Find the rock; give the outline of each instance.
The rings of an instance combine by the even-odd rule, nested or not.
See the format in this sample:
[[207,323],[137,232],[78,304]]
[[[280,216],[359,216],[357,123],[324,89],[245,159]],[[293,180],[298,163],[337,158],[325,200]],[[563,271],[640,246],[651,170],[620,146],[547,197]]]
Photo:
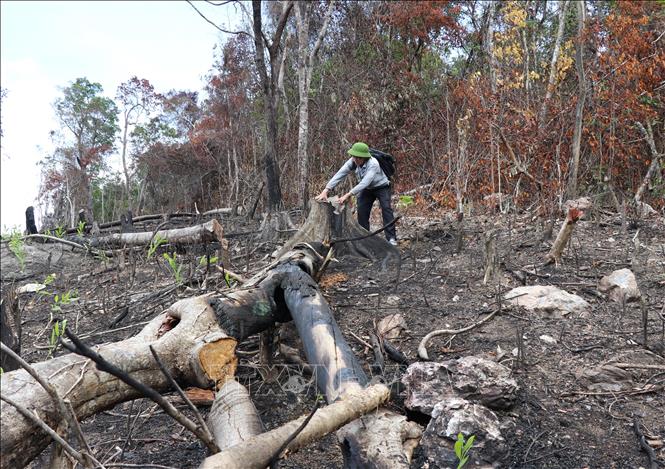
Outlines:
[[55,271],[61,271],[64,265],[75,266],[80,264],[82,256],[75,252],[68,252],[67,256],[63,256],[63,248],[61,244],[51,244],[33,245],[26,243],[23,244],[23,249],[25,253],[25,263],[22,269],[18,259],[10,250],[4,241],[1,248],[1,278],[2,282],[20,281],[34,277],[40,277]]
[[635,276],[630,269],[625,268],[612,272],[610,275],[602,277],[597,288],[600,292],[607,293],[612,300],[618,302],[626,301],[627,302],[640,300],[641,294]]
[[434,406],[441,401],[456,398],[464,398],[484,405],[494,409],[508,409],[514,404],[518,388],[517,382],[512,378],[510,369],[491,360],[474,356],[469,356],[455,360],[451,360],[439,363],[433,362],[420,362],[411,364],[402,378],[402,382],[406,387],[405,407],[431,416]]
[[636,203],[636,207],[637,213],[640,218],[647,218],[658,213],[653,207],[646,203],[645,202],[637,201]]
[[552,337],[548,335],[542,335],[538,338],[544,343],[552,345],[557,343],[557,340]]
[[439,403],[434,407],[431,419],[423,435],[420,445],[425,463],[431,468],[456,468],[458,463],[454,450],[454,446],[458,433],[463,433],[467,437],[472,435],[476,436],[473,446],[469,453],[468,467],[492,467],[488,465],[498,462],[507,455],[507,446],[501,431],[499,419],[492,411],[481,405],[471,403],[461,398],[454,398]]
[[583,314],[589,312],[590,306],[583,298],[569,293],[554,286],[547,286],[535,285],[514,288],[506,294],[504,298],[512,305],[520,306],[530,311],[538,312],[542,312],[553,317],[562,317],[572,313],[579,313]]
[[629,371],[610,365],[604,365],[599,367],[589,369],[587,368],[577,370],[575,374],[576,378],[582,386],[584,386],[590,391],[613,392],[631,389],[633,388],[632,375]]
[[388,315],[379,321],[376,327],[379,334],[386,339],[393,340],[397,338],[402,331],[406,329],[406,322],[404,318],[401,314],[397,313],[397,314]]

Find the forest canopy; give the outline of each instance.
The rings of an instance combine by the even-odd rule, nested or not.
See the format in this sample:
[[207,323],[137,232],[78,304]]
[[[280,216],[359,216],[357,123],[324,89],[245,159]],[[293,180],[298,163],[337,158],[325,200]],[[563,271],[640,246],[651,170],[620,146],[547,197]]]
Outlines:
[[[553,206],[579,194],[632,200],[659,151],[648,143],[664,141],[665,7],[661,1],[453,1],[406,2],[254,2],[239,33],[227,35],[215,50],[202,93],[191,90],[155,90],[148,77],[131,76],[119,85],[112,100],[93,77],[74,77],[53,105],[61,127],[51,133],[57,149],[43,158],[40,197],[44,208],[45,224],[75,226],[81,208],[99,222],[116,219],[129,208],[134,214],[248,205],[264,180],[264,209],[303,205],[343,162],[349,145],[360,140],[397,157],[396,192],[428,187],[416,195],[416,203],[433,210],[458,208],[497,193],[512,197],[514,207]],[[665,192],[662,160],[653,171],[643,200],[662,209]],[[105,162],[111,153],[121,155],[122,170],[111,170]],[[254,41],[258,30],[266,40]]]

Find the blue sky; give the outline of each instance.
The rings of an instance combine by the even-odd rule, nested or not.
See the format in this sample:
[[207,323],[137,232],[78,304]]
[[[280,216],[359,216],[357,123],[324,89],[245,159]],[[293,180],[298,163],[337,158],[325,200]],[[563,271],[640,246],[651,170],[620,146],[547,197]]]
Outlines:
[[[25,207],[35,204],[39,183],[39,171],[36,164],[50,148],[49,131],[58,128],[51,105],[69,83],[80,77],[101,83],[107,96],[114,97],[117,86],[134,75],[148,79],[159,93],[174,89],[201,90],[203,77],[213,62],[213,45],[221,43],[221,33],[199,16],[186,1],[103,1],[49,2],[26,1],[1,1],[0,6],[0,64],[1,86],[9,92],[2,104],[2,156],[0,161],[1,195],[0,225],[4,228],[19,225],[23,230]],[[231,6],[217,7],[199,0],[196,5],[208,18],[225,27],[238,23],[238,16]]]

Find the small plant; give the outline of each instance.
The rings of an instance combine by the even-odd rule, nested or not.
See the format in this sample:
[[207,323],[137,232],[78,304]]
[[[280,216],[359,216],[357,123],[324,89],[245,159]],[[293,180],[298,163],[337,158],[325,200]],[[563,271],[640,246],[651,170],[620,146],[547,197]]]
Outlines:
[[154,255],[156,251],[161,245],[166,243],[167,242],[166,238],[165,238],[158,234],[156,234],[151,241],[148,251],[147,258],[149,259]]
[[57,319],[54,325],[49,339],[49,352],[48,356],[51,357],[53,354],[59,342],[60,338],[64,335],[67,323],[66,319],[61,322]]
[[79,221],[77,226],[76,229],[77,235],[80,237],[84,235],[86,224],[84,221]]
[[469,453],[473,445],[475,439],[475,435],[471,435],[466,441],[464,435],[460,432],[457,436],[457,440],[454,445],[454,450],[457,457],[459,461],[457,469],[462,469],[467,462],[469,458]]
[[171,255],[168,253],[163,253],[163,257],[167,262],[174,276],[175,280],[177,284],[182,284],[182,274],[181,276],[182,265],[177,264],[176,256],[176,252]]
[[202,256],[199,260],[199,264],[200,266],[204,266],[207,264],[214,264],[218,262],[218,258],[217,256],[213,256],[209,257],[209,263],[208,261],[208,257],[206,256]]
[[47,276],[43,282],[44,285],[47,286],[51,285],[55,280],[56,278],[56,274],[54,273],[52,273],[48,275]]
[[397,204],[397,207],[405,209],[414,204],[414,197],[412,196],[405,195],[401,195]]
[[25,251],[24,242],[23,238],[21,234],[18,230],[14,230],[11,234],[9,239],[8,246],[11,252],[15,255],[18,260],[20,266],[20,270],[23,271],[25,266],[25,263],[27,255]]
[[54,233],[56,237],[60,238],[64,238],[66,231],[63,225],[58,225],[56,228]]
[[51,312],[62,312],[62,306],[67,305],[74,301],[78,300],[78,295],[76,290],[69,290],[61,294],[55,294],[53,298],[54,302],[51,306]]

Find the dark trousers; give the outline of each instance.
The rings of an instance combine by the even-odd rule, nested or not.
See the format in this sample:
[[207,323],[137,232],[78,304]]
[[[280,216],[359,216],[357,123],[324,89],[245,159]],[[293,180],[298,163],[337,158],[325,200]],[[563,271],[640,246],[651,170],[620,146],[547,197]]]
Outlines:
[[[357,198],[358,222],[362,227],[369,231],[369,220],[372,207],[375,200],[378,199],[381,208],[383,221],[384,226],[393,221],[394,217],[391,205],[391,187],[388,185],[383,187],[374,189],[366,189],[360,192]],[[396,229],[394,224],[384,230],[386,239],[396,239]]]

